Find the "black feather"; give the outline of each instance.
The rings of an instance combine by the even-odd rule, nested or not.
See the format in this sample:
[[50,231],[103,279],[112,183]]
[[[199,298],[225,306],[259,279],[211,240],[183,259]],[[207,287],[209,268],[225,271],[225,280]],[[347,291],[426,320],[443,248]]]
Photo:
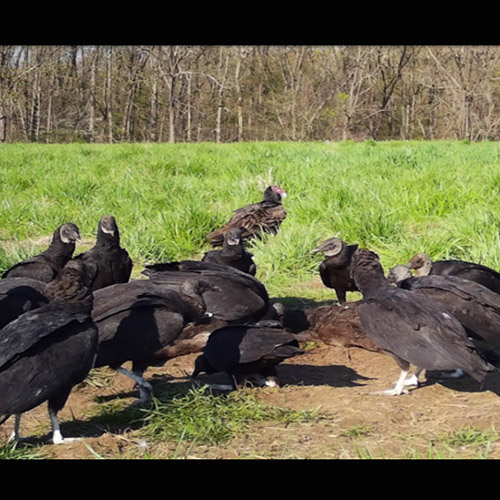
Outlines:
[[251,375],[260,375],[262,379],[277,378],[276,366],[286,359],[303,353],[295,336],[283,329],[257,325],[232,325],[215,330],[210,336],[203,350],[203,354],[196,359],[193,378],[203,372],[210,373],[222,372],[228,375],[238,385]]
[[92,287],[95,290],[117,283],[125,283],[129,281],[133,266],[132,261],[127,251],[120,246],[120,234],[114,216],[108,215],[101,218],[98,225],[96,242],[94,247],[83,253],[76,256],[75,260],[82,260],[86,263]]
[[40,254],[20,262],[16,264],[3,273],[2,278],[11,277],[26,277],[47,283],[53,280],[71,258],[75,249],[75,242],[80,239],[79,230],[75,224],[69,223],[60,226],[54,231],[51,242],[48,248]]
[[[74,264],[63,270],[45,289],[46,296],[50,299],[49,303],[20,316],[0,330],[0,417],[0,421],[4,421],[12,414],[19,415],[48,400],[48,408],[55,416],[64,406],[73,386],[84,380],[91,368],[97,346],[97,329],[90,316],[92,304],[92,297],[90,289],[85,283],[85,276],[81,264]],[[56,442],[58,429],[54,428],[54,442]]]
[[253,260],[253,255],[244,248],[242,241],[242,231],[238,228],[231,228],[224,234],[223,250],[211,250],[205,253],[202,259],[203,262],[212,262],[233,267],[239,270],[254,276],[256,275],[256,266]]
[[394,287],[385,277],[377,255],[365,249],[358,249],[353,258],[353,274],[356,284],[363,295],[363,299],[358,309],[361,322],[367,333],[376,344],[393,356],[403,371],[408,370],[410,363],[425,370],[462,370],[478,381],[483,382],[488,372],[496,370],[484,358],[469,339],[462,325],[444,306],[422,294]]
[[421,253],[413,256],[408,263],[408,267],[415,270],[417,276],[427,275],[431,274],[433,275],[456,276],[476,282],[485,286],[495,292],[500,294],[500,273],[490,267],[477,263],[459,260],[444,260],[432,261],[428,255]]
[[209,262],[187,261],[156,264],[147,266],[143,273],[149,277],[151,281],[163,287],[178,290],[185,280],[198,277],[216,287],[203,293],[203,298],[208,312],[212,314],[217,319],[224,321],[236,323],[257,321],[267,314],[270,307],[269,297],[265,286],[257,279],[251,275],[229,266]]

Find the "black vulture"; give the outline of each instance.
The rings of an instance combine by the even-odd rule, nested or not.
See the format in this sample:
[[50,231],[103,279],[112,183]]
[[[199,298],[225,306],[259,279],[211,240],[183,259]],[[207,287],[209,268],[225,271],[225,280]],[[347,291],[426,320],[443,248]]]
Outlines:
[[388,279],[404,289],[414,291],[420,291],[432,299],[439,302],[445,306],[453,316],[461,322],[470,337],[483,340],[484,344],[476,343],[477,347],[486,355],[491,352],[500,350],[500,296],[488,288],[476,282],[456,276],[428,275],[413,278],[410,271],[406,266],[399,265],[393,267],[388,274]]
[[72,223],[68,223],[60,226],[54,231],[51,242],[48,248],[40,254],[27,259],[16,264],[3,273],[2,278],[11,277],[26,277],[47,283],[53,280],[65,265],[71,258],[75,249],[75,242],[81,239],[78,227]]
[[276,234],[287,214],[282,204],[282,198],[286,197],[287,193],[278,186],[274,185],[269,187],[264,191],[263,200],[257,203],[248,204],[234,211],[233,215],[229,221],[222,227],[208,234],[207,238],[210,244],[214,247],[223,246],[224,234],[232,227],[239,227],[242,231],[242,239],[246,241],[259,236],[263,233],[272,234]]
[[424,253],[418,253],[411,258],[407,266],[415,271],[415,276],[434,275],[457,276],[462,278],[477,282],[500,294],[500,273],[493,269],[478,263],[459,260],[444,260],[432,261],[430,257]]
[[[496,370],[494,366],[487,362],[469,339],[461,323],[449,313],[447,309],[438,302],[424,295],[393,286],[386,278],[378,257],[375,253],[366,249],[358,249],[353,258],[353,276],[357,286],[364,297],[358,309],[363,328],[376,344],[393,356],[401,370],[401,375],[394,389],[385,392],[392,395],[400,395],[406,385],[418,384],[418,377],[422,370],[463,371],[482,384],[489,372]],[[406,379],[411,363],[418,368],[414,376]]]
[[11,439],[19,440],[19,430],[21,415],[46,401],[52,424],[52,439],[54,444],[65,443],[60,431],[57,414],[64,406],[73,387],[84,380],[91,368],[97,348],[97,328],[91,319],[92,295],[82,264],[73,262],[66,266],[54,280],[46,286],[44,293],[51,302],[36,309],[26,312],[0,330],[0,424],[12,415],[16,415],[15,429]]
[[0,328],[2,328],[25,312],[37,308],[49,302],[44,293],[47,283],[29,278],[15,277],[17,278],[5,278],[0,280]]
[[256,275],[256,266],[253,260],[253,255],[245,249],[242,240],[242,232],[240,228],[230,228],[225,234],[222,250],[211,250],[205,253],[202,259],[203,262],[212,262],[229,266],[254,276]]
[[260,281],[253,276],[228,266],[214,263],[186,260],[184,261],[148,265],[142,273],[147,276],[155,283],[161,286],[175,290],[179,290],[180,285],[187,279],[196,276],[211,284],[216,286],[218,290],[209,290],[203,293],[203,298],[207,308],[213,315],[215,319],[233,323],[255,322],[261,320],[273,311],[266,288]]
[[[92,316],[98,328],[99,342],[94,368],[108,366],[133,379],[140,388],[140,402],[145,402],[151,398],[153,388],[143,377],[144,371],[153,364],[159,364],[161,356],[155,356],[156,352],[174,342],[188,323],[198,321],[204,317],[206,311],[202,296],[206,289],[213,287],[196,277],[184,282],[178,291],[169,290],[156,285],[148,280],[133,280],[127,283],[111,285],[94,292],[94,304]],[[131,372],[121,366],[128,361],[132,362]]]
[[127,251],[120,246],[120,233],[114,216],[110,215],[106,215],[101,218],[98,224],[96,241],[94,247],[85,252],[78,255],[74,258],[84,260],[89,271],[93,290],[97,290],[106,286],[117,283],[124,283],[128,282],[132,271],[133,263]]
[[351,274],[351,263],[352,257],[358,246],[357,244],[348,245],[343,241],[335,236],[326,240],[311,252],[314,253],[322,252],[325,256],[319,267],[320,276],[324,285],[329,288],[335,289],[339,303],[346,303],[346,292],[353,292],[358,291]]
[[210,374],[220,372],[224,373],[231,378],[231,389],[236,389],[247,381],[256,386],[275,386],[279,385],[276,366],[286,359],[303,353],[295,335],[283,329],[275,322],[264,322],[253,325],[232,325],[220,328],[212,332],[201,354],[195,361],[193,379],[201,373]]

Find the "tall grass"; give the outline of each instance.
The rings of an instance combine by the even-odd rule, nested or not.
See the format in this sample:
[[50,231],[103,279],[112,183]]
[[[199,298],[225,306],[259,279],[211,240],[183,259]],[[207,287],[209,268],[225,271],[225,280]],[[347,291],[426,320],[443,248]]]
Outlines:
[[415,252],[426,251],[433,258],[460,258],[478,261],[495,268],[500,268],[499,238],[500,212],[497,208],[500,189],[500,144],[492,142],[345,142],[336,143],[144,144],[90,145],[81,144],[61,145],[14,144],[0,146],[0,270],[46,247],[48,237],[57,225],[70,220],[77,223],[89,246],[95,236],[97,220],[105,213],[114,213],[120,226],[123,244],[133,257],[137,273],[146,261],[160,261],[198,257],[208,249],[205,238],[207,233],[227,221],[235,208],[261,199],[262,190],[272,182],[282,185],[289,194],[284,202],[288,215],[278,235],[253,244],[252,249],[258,268],[258,276],[274,295],[317,277],[318,255],[311,255],[312,248],[323,239],[335,235],[379,252],[384,267],[407,261]]

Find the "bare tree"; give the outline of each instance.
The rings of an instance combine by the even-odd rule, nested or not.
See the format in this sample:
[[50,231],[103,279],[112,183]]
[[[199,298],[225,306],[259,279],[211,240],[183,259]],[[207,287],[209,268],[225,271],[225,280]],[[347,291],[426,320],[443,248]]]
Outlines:
[[109,143],[113,143],[113,120],[112,109],[113,105],[112,94],[112,84],[113,80],[112,76],[112,72],[114,49],[113,47],[108,47],[106,57],[106,73],[105,96],[105,108],[106,112],[107,134],[107,140]]
[[[496,75],[500,58],[499,48],[473,46],[469,47],[463,46],[458,47],[452,46],[439,48],[433,47],[427,47],[427,51],[435,63],[442,77],[446,83],[448,105],[454,109],[458,119],[453,122],[456,123],[458,137],[474,140],[481,136],[483,131],[481,124],[471,122],[475,111],[478,117],[484,114],[479,110],[483,105],[482,95],[491,95],[488,91],[489,84]],[[491,115],[491,99],[489,105],[486,105],[487,115]]]
[[99,51],[96,47],[92,52],[91,56],[90,71],[89,91],[88,102],[89,111],[88,126],[88,136],[91,143],[95,142],[96,133],[95,131],[96,109],[97,83],[97,69],[99,57]]
[[222,118],[224,107],[224,101],[229,62],[229,53],[222,48],[220,48],[217,76],[218,85],[217,98],[217,107],[215,131],[215,142],[219,143],[221,142],[222,126]]
[[243,98],[241,85],[241,81],[242,67],[246,58],[251,54],[251,48],[243,46],[238,48],[238,54],[236,63],[235,68],[235,73],[234,78],[236,97],[237,119],[237,140],[242,142],[243,138],[243,130],[244,126],[243,113]]
[[464,138],[471,140],[500,139],[500,46],[178,46],[0,46],[0,141],[70,141],[85,138],[91,142],[142,141],[202,141],[363,139]]
[[365,102],[365,96],[373,91],[376,84],[375,75],[377,70],[369,66],[372,59],[373,59],[376,49],[372,47],[367,48],[359,46],[357,47],[347,47],[338,54],[339,64],[342,75],[343,84],[339,93],[341,108],[344,118],[342,126],[342,139],[345,140],[352,138],[353,134],[357,132],[356,122],[362,119]]
[[163,52],[163,56],[159,60],[159,64],[158,68],[165,84],[166,84],[168,96],[168,142],[173,143],[176,137],[175,130],[175,124],[177,99],[176,94],[178,80],[183,72],[181,66],[183,60],[189,52],[189,48],[182,46],[165,46]]

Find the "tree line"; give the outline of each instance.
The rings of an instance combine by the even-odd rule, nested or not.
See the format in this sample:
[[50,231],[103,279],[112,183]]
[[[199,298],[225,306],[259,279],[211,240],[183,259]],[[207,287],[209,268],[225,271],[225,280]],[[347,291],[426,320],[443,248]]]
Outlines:
[[264,46],[176,46],[172,45],[156,46],[30,46],[0,46],[0,142],[7,142],[195,142],[334,140],[443,139],[500,140],[500,46]]

